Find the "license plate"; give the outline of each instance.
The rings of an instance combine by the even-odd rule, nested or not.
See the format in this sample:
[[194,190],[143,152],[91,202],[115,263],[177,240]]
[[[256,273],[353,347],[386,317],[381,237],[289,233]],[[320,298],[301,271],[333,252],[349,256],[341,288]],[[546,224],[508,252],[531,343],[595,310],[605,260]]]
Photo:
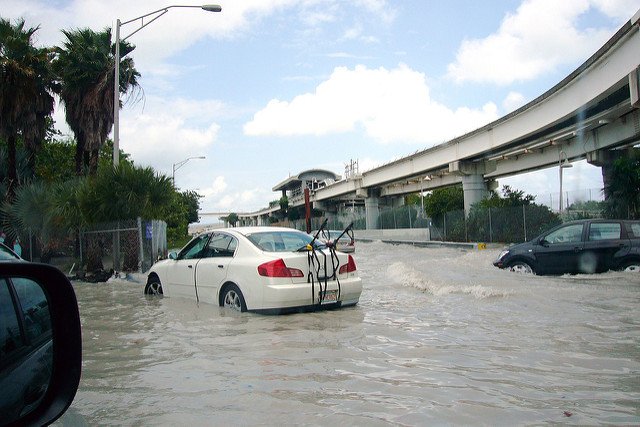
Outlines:
[[325,292],[322,292],[322,299],[321,304],[329,304],[337,302],[337,290],[329,290]]

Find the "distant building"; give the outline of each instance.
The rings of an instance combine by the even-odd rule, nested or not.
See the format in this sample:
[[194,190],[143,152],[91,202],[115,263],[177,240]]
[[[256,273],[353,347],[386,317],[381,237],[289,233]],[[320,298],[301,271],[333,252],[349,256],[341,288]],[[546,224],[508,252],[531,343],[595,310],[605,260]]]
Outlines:
[[327,170],[317,169],[311,169],[302,172],[294,176],[289,177],[272,188],[273,192],[281,191],[282,196],[287,196],[290,205],[296,204],[299,200],[303,200],[304,196],[304,189],[307,188],[312,192],[318,189],[323,188],[341,179],[341,177],[333,172]]

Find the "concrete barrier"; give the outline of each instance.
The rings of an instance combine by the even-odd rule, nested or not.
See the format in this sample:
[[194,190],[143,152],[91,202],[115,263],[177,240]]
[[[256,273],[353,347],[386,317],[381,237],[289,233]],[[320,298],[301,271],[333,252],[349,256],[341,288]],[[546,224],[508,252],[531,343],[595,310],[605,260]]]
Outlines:
[[376,230],[354,230],[354,236],[357,241],[379,241],[390,244],[406,244],[423,247],[437,246],[446,247],[452,247],[474,249],[487,248],[484,243],[454,242],[430,241],[430,233],[428,228],[420,228],[418,229],[398,229]]
[[354,230],[354,234],[357,240],[400,240],[424,242],[430,241],[430,232],[428,228],[413,228],[409,229],[397,229],[375,230]]

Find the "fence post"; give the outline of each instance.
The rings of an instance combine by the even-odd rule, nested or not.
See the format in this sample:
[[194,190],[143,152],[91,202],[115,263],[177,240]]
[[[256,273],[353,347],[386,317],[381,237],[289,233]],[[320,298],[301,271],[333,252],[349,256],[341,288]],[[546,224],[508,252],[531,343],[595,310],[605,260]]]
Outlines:
[[446,239],[446,211],[443,216],[443,243]]
[[393,206],[391,209],[392,209],[394,223],[394,227],[392,228],[397,229],[398,227],[397,228],[396,214],[396,210]]
[[526,211],[524,203],[522,206],[523,210],[523,218],[524,236],[524,241],[526,242],[528,241],[527,237],[526,218]]
[[83,245],[83,233],[79,230],[78,229],[79,237],[79,247],[80,265],[84,264],[83,263],[83,249],[82,251]]
[[492,230],[492,221],[491,212],[491,208],[488,208],[489,224],[489,239],[490,243],[493,243]]
[[120,221],[118,221],[116,225],[116,230],[112,234],[112,241],[113,263],[113,268],[116,272],[121,270],[120,259],[121,258],[120,253]]
[[463,213],[463,217],[465,234],[465,241],[468,242],[469,242],[468,231],[468,226],[466,213],[467,212]]
[[140,217],[137,218],[137,219],[139,243],[139,255],[140,253],[138,265],[139,267],[139,273],[143,273],[142,269],[143,267],[144,255],[142,227],[142,222]]

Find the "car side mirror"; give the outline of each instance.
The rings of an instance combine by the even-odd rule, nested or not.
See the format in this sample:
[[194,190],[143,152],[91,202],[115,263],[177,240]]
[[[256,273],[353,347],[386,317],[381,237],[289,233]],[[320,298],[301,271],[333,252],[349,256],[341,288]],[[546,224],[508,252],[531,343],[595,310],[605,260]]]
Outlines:
[[544,238],[540,238],[542,239],[539,239],[538,243],[540,246],[547,247],[549,246],[549,242]]
[[82,357],[81,330],[80,318],[75,293],[70,282],[62,272],[53,266],[21,261],[2,261],[0,265],[0,374],[0,425],[48,425],[60,417],[72,403],[80,381]]
[[168,254],[169,259],[176,260],[177,260],[178,256],[177,252],[173,251]]

